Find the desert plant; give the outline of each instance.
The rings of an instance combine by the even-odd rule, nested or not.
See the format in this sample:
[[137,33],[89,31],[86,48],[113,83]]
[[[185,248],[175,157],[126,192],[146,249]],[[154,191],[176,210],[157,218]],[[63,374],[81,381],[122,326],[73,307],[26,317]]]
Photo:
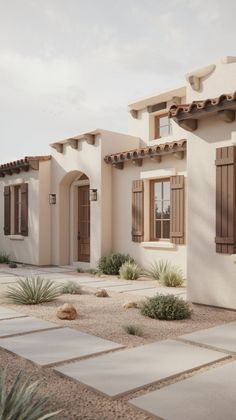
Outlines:
[[142,314],[151,318],[162,320],[178,320],[188,318],[191,316],[191,311],[189,303],[178,297],[172,294],[166,295],[160,294],[155,296],[147,299],[141,304],[140,308]]
[[44,302],[48,302],[53,300],[58,297],[61,293],[61,285],[57,285],[50,280],[42,278],[38,276],[36,277],[28,277],[24,279],[20,279],[17,281],[15,286],[9,286],[6,292],[6,297],[14,303],[19,304],[26,304],[24,305],[32,304],[36,304]]
[[11,269],[17,268],[17,264],[14,262],[10,262],[9,264],[9,268],[13,268]]
[[107,256],[101,257],[98,263],[98,268],[97,266],[98,271],[104,274],[111,275],[118,275],[121,267],[125,262],[129,261],[135,263],[134,259],[129,256],[131,255],[126,254],[114,253],[109,256]]
[[156,280],[159,280],[162,274],[166,272],[166,271],[170,269],[171,265],[168,260],[158,260],[160,261],[155,261],[151,264],[150,269],[146,270],[145,274],[149,277],[150,277]]
[[6,253],[4,252],[0,252],[0,264],[9,264],[10,262],[10,256]]
[[139,278],[141,274],[142,270],[140,266],[137,264],[133,262],[127,261],[121,266],[119,272],[120,276],[122,279],[131,280],[135,280]]
[[142,326],[138,325],[130,324],[126,324],[128,325],[124,325],[123,328],[128,334],[133,335],[139,336],[143,336],[144,333],[143,328]]
[[72,281],[68,281],[67,283],[63,285],[62,289],[62,293],[65,294],[82,294],[82,290],[81,286],[77,284],[78,283]]
[[90,268],[86,270],[85,269],[85,273],[86,273],[94,275],[98,274],[98,270],[93,268]]
[[77,272],[80,273],[84,273],[84,271],[81,267],[77,267]]
[[24,381],[23,375],[23,371],[19,371],[9,390],[6,384],[7,369],[6,369],[0,373],[0,420],[44,420],[55,417],[62,411],[47,413],[45,406],[48,401],[48,397],[41,397],[37,396],[38,390],[40,386],[39,381],[32,383],[30,379]]
[[162,285],[168,287],[180,287],[183,285],[184,281],[182,270],[177,267],[174,266],[162,273],[159,280]]

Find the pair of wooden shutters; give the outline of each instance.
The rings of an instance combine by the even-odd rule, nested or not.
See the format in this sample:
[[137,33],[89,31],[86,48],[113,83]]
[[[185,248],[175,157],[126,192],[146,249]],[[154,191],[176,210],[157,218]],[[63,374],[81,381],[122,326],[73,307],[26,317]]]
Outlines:
[[[171,195],[171,227],[170,238],[172,243],[179,244],[184,244],[184,224],[185,214],[184,207],[185,209],[184,186],[184,176],[174,176],[170,177]],[[144,182],[141,180],[133,181],[132,190],[132,240],[135,242],[142,242],[144,239]]]
[[236,146],[229,146],[216,149],[216,162],[215,160],[216,168],[216,236],[215,240],[216,244],[216,252],[224,254],[232,254],[236,253]]
[[[28,236],[28,183],[24,183],[20,185],[21,193],[21,235],[26,236]],[[9,235],[12,233],[11,228],[11,219],[12,207],[11,190],[10,186],[5,186],[4,189],[4,233],[5,235]]]

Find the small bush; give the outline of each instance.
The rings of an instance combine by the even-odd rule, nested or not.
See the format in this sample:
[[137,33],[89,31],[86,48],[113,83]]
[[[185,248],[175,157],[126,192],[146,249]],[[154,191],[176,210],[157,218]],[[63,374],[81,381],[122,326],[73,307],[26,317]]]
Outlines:
[[141,304],[141,312],[142,314],[151,318],[162,320],[178,320],[188,318],[191,316],[191,312],[190,305],[182,299],[174,295],[165,295],[159,294],[159,295],[149,298]]
[[121,267],[124,263],[128,261],[133,263],[135,262],[133,258],[131,258],[128,254],[124,254],[116,253],[117,254],[112,254],[109,256],[101,257],[98,263],[98,268],[97,266],[98,271],[104,274],[111,275],[118,275]]
[[143,336],[144,333],[143,328],[142,326],[138,325],[130,324],[126,324],[128,325],[124,325],[123,328],[128,334],[138,336]]
[[98,270],[93,268],[92,268],[85,270],[85,274],[86,273],[94,275],[98,274]]
[[40,386],[39,381],[31,383],[30,379],[24,381],[23,375],[23,371],[19,372],[16,377],[10,388],[7,387],[6,382],[6,369],[0,374],[0,420],[11,420],[15,419],[26,420],[36,420],[54,418],[62,411],[47,413],[45,406],[48,401],[48,397],[41,396],[37,396],[38,390]]
[[40,277],[29,277],[24,279],[20,279],[17,281],[15,286],[9,286],[5,296],[11,301],[16,304],[30,305],[31,304],[37,304],[51,301],[58,297],[61,293],[61,285],[57,285],[50,280],[44,279]]
[[121,267],[119,271],[120,276],[122,279],[131,280],[135,280],[139,278],[141,274],[142,270],[140,266],[138,264],[128,261],[127,260]]
[[154,278],[152,279],[159,280],[161,276],[161,275],[171,268],[171,264],[167,261],[161,260],[157,261],[154,261],[151,265],[149,270],[147,270],[145,274],[149,277]]
[[62,293],[65,294],[82,294],[82,290],[81,286],[76,283],[72,281],[68,281],[67,283],[63,285],[62,289]]
[[3,252],[0,252],[0,264],[9,264],[10,262],[10,256],[7,254]]
[[163,286],[170,287],[180,287],[183,285],[184,281],[184,279],[182,271],[178,268],[173,266],[173,267],[168,270],[167,271],[162,273],[160,277],[160,282]]
[[9,264],[9,268],[13,268],[11,269],[17,268],[17,264],[14,262],[10,262]]
[[77,268],[77,272],[80,273],[84,273],[84,270],[82,268],[78,267]]

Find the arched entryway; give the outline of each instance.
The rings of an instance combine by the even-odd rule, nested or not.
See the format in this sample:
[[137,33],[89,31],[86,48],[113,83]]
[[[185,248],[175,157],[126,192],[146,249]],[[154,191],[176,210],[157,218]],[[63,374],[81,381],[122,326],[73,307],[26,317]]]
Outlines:
[[86,264],[90,263],[90,202],[89,198],[90,194],[90,183],[87,175],[78,171],[72,171],[64,177],[60,185],[59,203],[60,235],[59,234],[60,240],[59,246],[60,250],[60,264],[66,265],[79,262],[86,265]]

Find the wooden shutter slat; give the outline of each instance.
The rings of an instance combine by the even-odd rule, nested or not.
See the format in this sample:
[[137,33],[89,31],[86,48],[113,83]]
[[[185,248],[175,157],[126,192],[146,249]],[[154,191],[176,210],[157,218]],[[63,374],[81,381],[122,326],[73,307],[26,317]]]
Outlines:
[[216,149],[216,227],[216,236],[215,240],[216,244],[216,252],[219,253],[232,254],[236,252],[236,146],[229,146]]
[[24,236],[28,236],[28,184],[26,183],[22,184],[21,185],[21,234]]
[[171,194],[171,229],[170,233],[171,241],[176,244],[184,244],[184,233],[185,213],[184,209],[185,205],[184,204],[185,200],[184,195],[184,176],[182,175],[180,176],[173,176],[170,178]]
[[11,193],[10,186],[5,186],[4,189],[4,235],[10,235],[11,233]]
[[144,239],[144,185],[142,180],[137,180],[132,182],[132,241],[137,242],[142,242]]

